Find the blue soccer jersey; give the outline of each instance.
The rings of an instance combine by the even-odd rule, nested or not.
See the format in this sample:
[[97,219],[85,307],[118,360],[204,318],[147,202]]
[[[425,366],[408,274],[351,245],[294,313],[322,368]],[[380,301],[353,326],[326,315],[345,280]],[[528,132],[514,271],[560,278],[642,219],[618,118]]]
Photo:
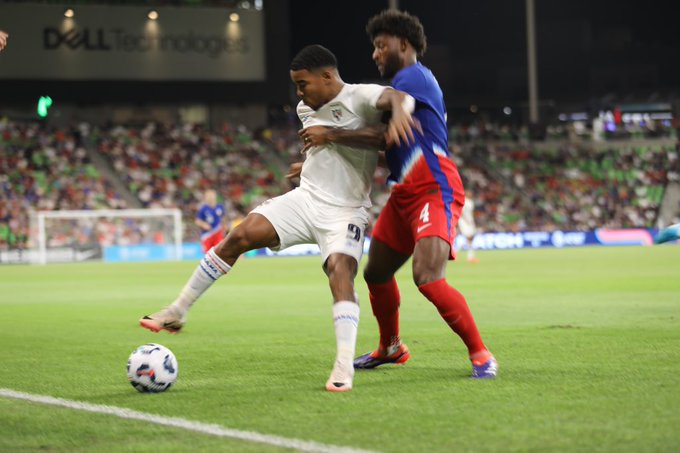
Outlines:
[[[413,115],[419,121],[424,134],[414,131],[416,138],[415,143],[402,143],[398,146],[394,146],[387,151],[386,158],[391,174],[387,181],[392,184],[415,182],[420,185],[428,182],[440,185],[445,184],[446,177],[444,175],[448,169],[441,169],[441,160],[437,157],[448,157],[448,132],[446,124],[446,109],[444,103],[443,94],[433,74],[428,68],[418,62],[399,71],[392,81],[392,87],[409,94],[417,101]],[[417,175],[409,176],[418,167],[427,167],[417,169]],[[427,165],[416,165],[422,163]]]
[[207,223],[211,226],[211,229],[202,233],[201,237],[208,236],[212,234],[216,231],[222,228],[222,220],[225,214],[224,208],[220,203],[213,207],[207,204],[203,204],[199,209],[196,216],[196,219],[201,220]]

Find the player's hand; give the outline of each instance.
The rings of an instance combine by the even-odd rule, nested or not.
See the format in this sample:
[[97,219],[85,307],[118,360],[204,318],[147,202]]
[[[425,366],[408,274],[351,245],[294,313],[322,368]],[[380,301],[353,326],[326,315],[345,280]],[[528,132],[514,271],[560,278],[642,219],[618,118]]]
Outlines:
[[302,170],[303,162],[295,162],[297,163],[293,163],[289,166],[289,170],[288,173],[284,176],[288,179],[290,179],[301,176],[300,175]]
[[6,47],[8,38],[10,36],[5,32],[0,30],[0,51],[1,51]]
[[406,144],[415,142],[414,129],[422,134],[422,129],[420,124],[417,119],[412,116],[409,112],[403,109],[396,109],[392,112],[392,116],[386,132],[386,140],[388,147],[395,144],[399,146],[402,142]]
[[310,126],[310,127],[299,130],[298,134],[304,145],[304,146],[300,153],[304,153],[314,146],[321,146],[330,143],[330,132],[333,128],[322,126]]

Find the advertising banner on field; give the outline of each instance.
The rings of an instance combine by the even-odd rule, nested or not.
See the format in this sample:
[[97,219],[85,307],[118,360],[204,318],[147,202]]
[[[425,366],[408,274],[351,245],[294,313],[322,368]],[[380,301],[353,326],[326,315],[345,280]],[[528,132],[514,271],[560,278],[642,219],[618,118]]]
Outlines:
[[[566,247],[594,245],[652,245],[654,236],[657,230],[651,229],[598,229],[590,232],[568,231],[555,231],[549,232],[537,231],[480,233],[473,238],[473,247],[480,250],[511,249],[546,247],[555,247],[559,248]],[[466,246],[466,239],[459,235],[456,239],[456,248],[459,249]]]
[[[2,6],[0,27],[10,35],[9,45],[0,55],[0,79],[102,80],[213,81],[263,81],[265,77],[265,57],[264,12],[252,9],[238,11],[238,20],[230,20],[231,8],[167,7],[155,8],[156,20],[150,19],[150,7],[110,5],[63,5],[27,3],[6,3]],[[72,11],[72,17],[65,17],[67,7]]]
[[[501,250],[551,247],[556,248],[586,246],[607,246],[652,245],[657,229],[599,229],[594,231],[585,232],[571,231],[559,231],[545,232],[537,231],[490,233],[481,233],[475,236],[473,246],[479,250]],[[138,246],[113,246],[104,248],[104,260],[113,262],[122,261],[132,261],[165,260],[174,258],[174,247],[169,245],[164,246],[152,245],[140,245]],[[260,256],[297,256],[320,255],[319,246],[311,244],[295,245],[280,252],[274,252],[268,249],[259,249],[246,253],[245,257]],[[203,254],[199,243],[185,243],[183,247],[182,259],[193,260],[199,260]],[[467,247],[465,238],[459,235],[456,239],[456,249],[463,249]],[[367,238],[364,247],[364,252],[367,253],[371,238]]]
[[[155,261],[176,260],[176,250],[174,245],[143,244],[143,245],[110,246],[104,247],[103,255],[104,261],[113,262],[134,262]],[[199,243],[185,243],[182,247],[182,260],[200,260],[203,256],[202,248]]]

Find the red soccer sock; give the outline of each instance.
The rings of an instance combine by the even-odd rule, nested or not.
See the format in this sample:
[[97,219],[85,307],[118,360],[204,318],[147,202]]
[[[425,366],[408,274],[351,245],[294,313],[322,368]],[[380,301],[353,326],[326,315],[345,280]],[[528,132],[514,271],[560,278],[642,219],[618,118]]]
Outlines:
[[390,345],[400,343],[399,334],[399,317],[400,295],[398,287],[394,276],[390,281],[380,284],[368,283],[369,295],[373,313],[377,320],[380,333],[380,348],[386,350]]
[[419,289],[424,296],[433,303],[438,310],[441,316],[455,333],[461,338],[467,347],[471,357],[476,356],[486,350],[475,322],[464,297],[461,293],[451,286],[443,278],[420,286]]

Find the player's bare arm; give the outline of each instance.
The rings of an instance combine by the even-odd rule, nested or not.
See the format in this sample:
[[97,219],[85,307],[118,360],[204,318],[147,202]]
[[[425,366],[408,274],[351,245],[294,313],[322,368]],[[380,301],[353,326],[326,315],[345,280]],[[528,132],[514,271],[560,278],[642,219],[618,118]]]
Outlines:
[[303,163],[304,162],[295,162],[290,165],[289,168],[288,173],[284,176],[288,179],[292,179],[298,177],[300,177],[302,169]]
[[415,107],[415,102],[414,98],[403,92],[390,88],[386,88],[378,99],[376,106],[379,110],[392,111],[392,118],[387,126],[378,125],[355,130],[351,130],[318,126],[314,126],[300,130],[298,133],[304,144],[303,153],[313,146],[319,146],[331,143],[337,143],[358,148],[383,150],[395,143],[399,144],[401,139],[408,143],[414,141],[413,128],[422,132],[418,123],[411,115]]
[[195,219],[195,224],[201,228],[201,229],[206,231],[211,230],[211,225],[206,222],[202,220],[198,219]]
[[344,129],[322,126],[313,126],[303,129],[298,132],[305,145],[301,152],[305,152],[310,148],[314,146],[322,146],[331,143],[336,143],[348,146],[365,149],[378,150],[385,149],[386,143],[386,139],[385,135],[387,130],[387,125],[377,125],[355,130]]
[[406,93],[390,88],[386,88],[376,103],[376,107],[381,110],[389,110],[393,113],[387,127],[387,137],[388,145],[394,143],[399,145],[402,139],[406,143],[411,143],[415,141],[413,128],[423,133],[417,120],[411,115],[415,108],[415,99]]
[[7,33],[1,30],[0,31],[0,51],[1,51],[6,47],[8,38],[9,36]]

